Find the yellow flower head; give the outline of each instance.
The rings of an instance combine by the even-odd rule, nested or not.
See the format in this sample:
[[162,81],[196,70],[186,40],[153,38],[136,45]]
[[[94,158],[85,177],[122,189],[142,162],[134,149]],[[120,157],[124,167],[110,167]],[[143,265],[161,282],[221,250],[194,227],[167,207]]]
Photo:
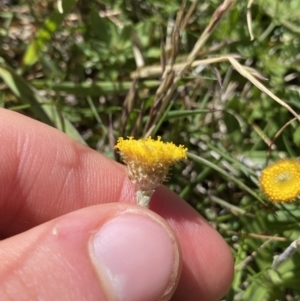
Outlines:
[[284,159],[270,165],[263,170],[260,179],[260,185],[263,192],[271,201],[276,202],[289,202],[294,200],[300,196],[300,163],[295,159]]
[[150,137],[146,139],[141,139],[135,140],[132,136],[124,140],[121,136],[117,142],[115,148],[118,149],[123,158],[128,168],[129,179],[136,185],[139,190],[148,191],[156,189],[166,178],[170,166],[178,161],[186,158],[187,149],[182,145],[177,146],[170,142],[165,143],[161,141],[161,137],[158,137],[156,141]]

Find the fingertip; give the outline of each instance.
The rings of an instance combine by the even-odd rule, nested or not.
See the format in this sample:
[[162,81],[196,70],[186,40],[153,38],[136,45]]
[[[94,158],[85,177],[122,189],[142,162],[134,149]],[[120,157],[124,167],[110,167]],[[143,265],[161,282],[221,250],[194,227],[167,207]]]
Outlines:
[[203,218],[198,213],[176,194],[162,185],[156,192],[151,201],[150,208],[167,220],[176,233],[181,245],[183,263],[183,267],[180,281],[175,294],[171,300],[187,300],[191,301],[202,300],[207,300],[211,301],[218,300],[227,292],[230,287],[233,277],[233,258],[229,247],[225,241],[217,231]]
[[122,301],[138,301],[169,300],[177,285],[181,268],[180,251],[178,242],[172,230],[152,213],[141,211],[139,208],[119,214],[108,221],[99,229],[94,238],[92,245],[92,257],[98,274],[105,286],[107,295],[115,299]]
[[12,299],[17,300],[29,299],[54,300],[103,300],[138,301],[169,300],[177,285],[181,269],[181,260],[179,243],[173,231],[165,221],[154,213],[141,207],[118,203],[111,203],[86,208],[68,214],[1,242],[0,287],[0,300]]

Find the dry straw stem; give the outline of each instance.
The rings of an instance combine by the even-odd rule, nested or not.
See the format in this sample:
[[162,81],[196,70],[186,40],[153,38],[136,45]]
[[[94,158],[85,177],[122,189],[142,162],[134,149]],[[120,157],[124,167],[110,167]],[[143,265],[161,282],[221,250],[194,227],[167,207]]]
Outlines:
[[281,134],[285,129],[286,128],[293,122],[298,119],[296,117],[292,119],[283,125],[274,136],[269,146],[269,147],[266,157],[266,163],[268,163],[269,157],[270,159],[271,151],[276,148],[275,144],[275,141]]
[[180,29],[181,33],[184,29],[189,20],[195,9],[198,3],[198,0],[194,0],[189,9],[187,13],[184,17],[181,23]]
[[[248,68],[242,65],[232,56],[224,56],[202,60],[195,60],[195,59],[203,46],[217,25],[225,14],[236,1],[225,0],[215,11],[209,24],[199,38],[192,51],[187,58],[187,62],[166,67],[164,71],[163,80],[158,90],[161,92],[159,100],[162,104],[160,111],[163,111],[168,104],[176,88],[179,81],[190,67],[195,67],[201,65],[205,65],[223,62],[228,60],[235,69],[238,72],[263,92],[265,93],[282,106],[292,113],[299,122],[300,120],[299,115],[286,103],[275,95],[260,82],[255,76],[259,77],[259,74],[252,75],[255,73]],[[139,78],[155,76],[159,76],[164,69],[160,66],[155,66],[141,69],[131,74],[132,78]],[[156,120],[155,120],[152,126],[147,130],[146,137],[150,136],[155,126]],[[171,85],[169,76],[171,71],[176,71],[177,73]],[[247,7],[250,9],[252,3],[250,0]],[[168,81],[167,86],[165,81]],[[161,93],[165,91],[165,94]]]
[[250,213],[243,209],[233,205],[229,203],[228,202],[221,199],[212,195],[210,195],[210,199],[214,202],[226,208],[232,212],[232,214],[237,215],[244,215],[253,218],[255,218],[255,215]]
[[[261,128],[255,124],[251,124],[251,126],[253,129],[265,143],[268,147],[269,148],[273,147],[272,146],[272,142],[271,139],[267,136]],[[274,144],[273,148],[276,149],[275,145]]]
[[133,111],[135,103],[136,97],[136,87],[137,81],[135,80],[133,80],[131,85],[130,89],[129,89],[123,104],[123,108],[122,112],[121,119],[120,136],[124,136],[124,134],[126,126],[130,113],[131,112]]
[[[185,63],[166,66],[165,70],[164,75],[171,70],[180,71],[174,80],[172,87],[173,92],[174,91],[179,80],[181,79],[188,68],[197,66],[203,64],[210,64],[216,62],[220,62],[220,58],[203,60],[194,62],[198,54],[203,46],[225,14],[237,0],[225,0],[215,11],[209,24],[205,29],[199,38],[190,54],[189,54]],[[131,74],[131,78],[140,78],[152,76],[156,76],[161,75],[162,70],[162,66],[156,66],[154,67],[146,67],[136,71]],[[189,17],[194,9],[194,2],[187,14]],[[185,15],[183,23],[185,26],[186,22],[186,17]],[[180,29],[183,30],[183,24]]]
[[[200,51],[216,27],[222,19],[226,13],[232,6],[237,0],[225,0],[215,11],[212,17],[210,22],[203,32],[194,46],[190,54],[188,55],[187,60],[182,66],[176,75],[172,83],[168,89],[164,89],[163,95],[160,95],[154,107],[153,105],[153,116],[157,117],[153,118],[152,125],[149,122],[146,127],[147,131],[145,138],[151,135],[155,125],[160,115],[165,109],[169,103],[173,95],[176,90],[178,82],[182,79],[185,73],[191,66],[193,62],[194,62]],[[166,69],[162,77],[163,79],[161,85],[167,87],[163,81],[168,80],[169,75],[173,70],[173,63],[171,69]],[[181,24],[184,24],[185,17],[182,17],[184,21],[180,20]],[[173,45],[173,47],[177,48],[177,45]],[[190,11],[187,13],[190,14]]]
[[260,250],[264,249],[267,245],[273,241],[273,238],[271,238],[266,241],[255,251],[254,251],[241,262],[237,265],[235,267],[235,271],[238,271],[245,268],[252,260],[256,257]]
[[[268,89],[259,81],[255,78],[251,72],[249,71],[250,69],[242,65],[232,56],[220,56],[222,57],[211,58],[203,60],[198,60],[193,62],[190,66],[195,67],[201,65],[205,65],[223,62],[225,61],[229,61],[236,71],[240,73],[244,77],[246,78],[260,90],[265,93],[282,106],[292,113],[299,122],[300,120],[300,116],[286,103],[274,94]],[[153,67],[143,70],[139,70],[141,77],[145,77],[150,75],[159,75],[162,70],[160,66]],[[172,67],[174,71],[175,70],[179,70],[185,66],[185,64],[177,64]],[[165,71],[169,71],[172,69],[168,66]],[[174,78],[174,82],[176,81],[178,77]],[[258,73],[254,75],[259,76]],[[174,84],[171,86],[174,87]]]
[[300,250],[300,236],[299,238],[291,243],[284,252],[278,255],[274,256],[272,266],[273,269],[277,269],[282,263],[290,258],[294,255],[297,250]]
[[212,16],[210,23],[208,25],[196,43],[191,53],[188,55],[187,62],[180,72],[178,76],[181,78],[185,72],[191,65],[192,63],[196,58],[199,52],[206,42],[218,24],[224,16],[227,11],[235,4],[236,0],[225,0],[216,10]]
[[252,22],[251,7],[254,1],[255,0],[249,0],[247,6],[247,15],[246,13],[247,23],[248,29],[251,41],[254,40],[254,37],[252,29]]
[[[193,67],[229,61],[236,71],[246,78],[259,89],[293,114],[298,121],[300,121],[299,115],[286,103],[275,95],[260,82],[256,77],[262,78],[259,74],[247,67],[242,65],[232,56],[224,56],[202,60],[195,60],[201,49],[227,11],[235,4],[236,0],[225,0],[216,10],[213,15],[210,22],[199,38],[190,54],[189,54],[185,63],[175,64],[164,66],[145,67],[130,74],[132,78],[143,78],[147,77],[158,76],[163,72],[163,79],[161,84],[157,91],[156,100],[153,112],[156,111],[157,114],[153,114],[154,117],[150,126],[150,124],[146,126],[147,132],[144,137],[150,136],[160,115],[165,109],[169,103],[177,87],[178,82],[182,79],[186,71],[191,67]],[[186,22],[186,18],[183,17],[182,25],[180,29],[182,30]],[[253,1],[249,0],[247,8],[250,10]],[[248,16],[248,25],[250,25],[249,20],[251,21]],[[170,80],[170,74],[172,79],[172,83]],[[194,7],[189,10],[193,11]],[[191,15],[189,11],[187,15]]]
[[253,84],[263,92],[265,93],[289,111],[296,117],[299,122],[300,120],[300,116],[287,104],[282,100],[275,95],[269,90],[260,82],[243,66],[235,59],[232,57],[228,57],[229,62],[230,62],[235,69],[243,76],[249,80]]
[[288,241],[288,239],[284,237],[272,236],[260,234],[254,233],[248,233],[247,236],[250,237],[251,237],[264,240],[270,240],[275,241],[284,242]]
[[[156,77],[160,76],[163,70],[164,69],[160,66],[152,66],[148,67],[145,67],[131,73],[131,78],[135,79],[138,78],[143,78]],[[228,56],[221,56],[219,57],[211,58],[200,60],[196,60],[192,62],[190,67],[194,68],[195,67],[203,65],[206,65],[228,61]],[[181,70],[185,67],[186,63],[177,63],[172,66],[168,65],[165,69],[165,73],[172,71],[172,70],[177,72]]]

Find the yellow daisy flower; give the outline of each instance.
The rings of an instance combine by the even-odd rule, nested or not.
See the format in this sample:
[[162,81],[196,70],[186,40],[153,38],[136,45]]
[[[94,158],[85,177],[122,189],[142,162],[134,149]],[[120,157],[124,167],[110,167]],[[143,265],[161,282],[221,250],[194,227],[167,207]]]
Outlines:
[[118,149],[123,158],[123,159],[127,166],[129,179],[137,186],[137,203],[148,208],[150,199],[154,191],[166,178],[170,167],[176,162],[186,158],[187,149],[182,145],[177,146],[171,142],[165,142],[161,141],[161,137],[157,137],[157,141],[150,137],[146,139],[140,139],[136,140],[132,137],[125,139],[120,137],[117,142],[115,148]]
[[263,170],[260,179],[260,186],[263,192],[271,201],[276,202],[289,202],[293,201],[300,196],[300,163],[295,159],[284,159],[270,165]]

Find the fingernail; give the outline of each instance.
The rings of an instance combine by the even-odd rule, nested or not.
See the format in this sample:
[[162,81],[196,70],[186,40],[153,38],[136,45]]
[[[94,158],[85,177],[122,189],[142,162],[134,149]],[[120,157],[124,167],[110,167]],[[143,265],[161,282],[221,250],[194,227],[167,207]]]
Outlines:
[[128,301],[146,301],[161,300],[162,296],[166,294],[174,282],[174,269],[177,273],[176,262],[178,259],[178,253],[174,240],[164,227],[157,221],[148,216],[131,213],[127,213],[113,218],[105,223],[96,234],[93,241],[94,262],[105,291],[109,300]]

